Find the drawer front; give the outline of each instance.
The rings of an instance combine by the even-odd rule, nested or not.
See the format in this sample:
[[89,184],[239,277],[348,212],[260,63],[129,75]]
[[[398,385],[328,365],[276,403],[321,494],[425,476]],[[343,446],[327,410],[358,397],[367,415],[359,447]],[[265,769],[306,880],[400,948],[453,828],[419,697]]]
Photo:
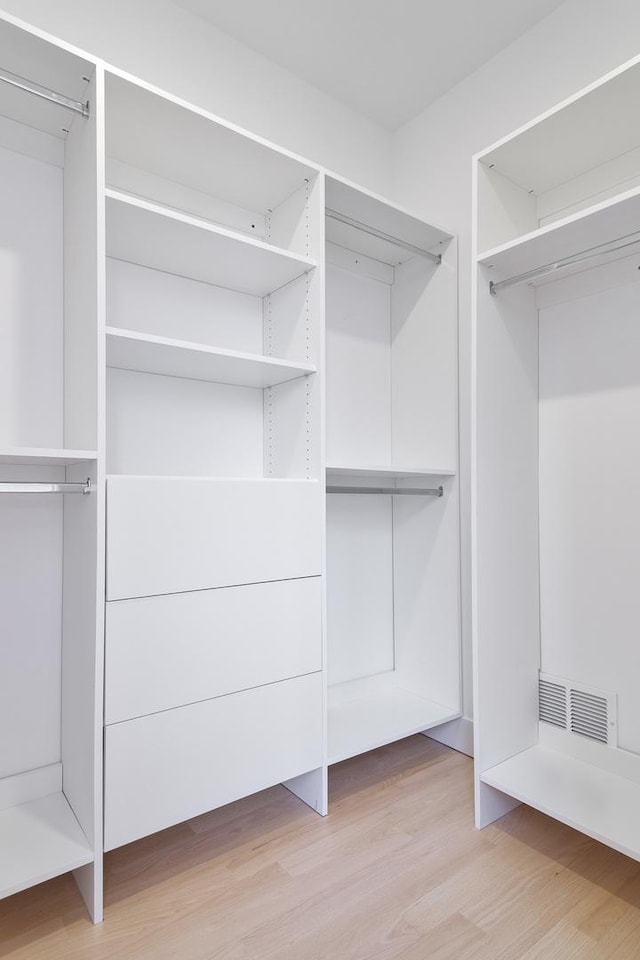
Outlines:
[[109,724],[321,670],[321,579],[316,577],[112,602],[106,605],[106,635],[105,714]]
[[105,744],[105,850],[112,849],[323,765],[322,722],[322,674],[314,674],[106,727]]
[[107,485],[107,599],[112,600],[165,594],[258,582],[317,576],[321,571],[321,486],[317,481],[255,480],[214,480],[207,478],[139,477],[109,477]]

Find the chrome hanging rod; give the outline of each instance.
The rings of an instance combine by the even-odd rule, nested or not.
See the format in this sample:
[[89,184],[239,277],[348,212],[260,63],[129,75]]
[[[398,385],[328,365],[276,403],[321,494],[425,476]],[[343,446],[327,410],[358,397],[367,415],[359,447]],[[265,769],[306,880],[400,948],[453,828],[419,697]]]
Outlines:
[[631,234],[618,239],[626,241],[611,247],[611,243],[617,243],[617,241],[611,241],[607,244],[601,244],[579,254],[573,255],[531,270],[501,281],[490,281],[489,290],[491,295],[495,295],[499,290],[549,275],[569,266],[586,262],[609,253],[614,253],[636,245],[640,243],[640,236],[630,241],[628,237],[636,235]]
[[384,487],[364,487],[337,485],[328,485],[325,490],[329,494],[354,494],[377,495],[395,495],[422,496],[443,497],[443,485],[436,488],[398,488],[390,486]]
[[32,493],[36,494],[49,493],[80,493],[84,495],[91,493],[93,490],[92,480],[88,479],[84,482],[24,482],[0,481],[0,493],[14,493],[19,494]]
[[89,117],[89,103],[74,100],[43,86],[14,74],[0,67],[0,80],[8,84],[77,113],[84,117]]
[[422,248],[385,233],[347,216],[331,209],[326,209],[326,217],[355,228],[376,238],[393,244],[401,247],[412,253],[426,258],[439,265],[442,259],[441,254],[435,254]]

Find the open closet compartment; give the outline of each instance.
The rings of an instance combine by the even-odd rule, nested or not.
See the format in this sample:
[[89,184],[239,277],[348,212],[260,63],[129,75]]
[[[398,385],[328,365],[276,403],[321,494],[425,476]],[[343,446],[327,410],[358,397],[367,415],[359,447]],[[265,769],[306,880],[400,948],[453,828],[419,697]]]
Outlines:
[[457,350],[456,245],[451,235],[422,221],[398,207],[331,175],[326,180],[326,382],[327,608],[329,704],[329,764],[457,718],[460,714],[459,532],[457,464]]
[[101,175],[102,76],[94,64],[63,46],[53,44],[5,19],[0,20],[0,324],[0,764],[0,898],[72,870],[94,921],[101,919],[101,836],[102,588],[102,478],[98,472],[99,301],[100,217],[97,186]]
[[325,809],[321,596],[323,505],[321,478],[321,354],[323,181],[318,169],[136,79],[109,69],[106,79],[107,427],[107,551],[105,848],[109,849],[274,784],[298,778],[291,788],[318,809]]
[[473,539],[476,802],[477,824],[484,827],[521,800],[636,859],[640,859],[640,720],[637,641],[640,510],[640,458],[636,441],[640,419],[640,222],[638,212],[640,133],[632,120],[640,87],[640,63],[636,59],[474,159],[477,190],[477,261],[474,267],[474,364]]

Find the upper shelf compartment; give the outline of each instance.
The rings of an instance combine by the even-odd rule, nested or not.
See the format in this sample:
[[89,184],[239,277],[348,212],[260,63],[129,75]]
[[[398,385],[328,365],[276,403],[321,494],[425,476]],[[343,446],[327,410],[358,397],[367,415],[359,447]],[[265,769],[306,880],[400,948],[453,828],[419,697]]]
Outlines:
[[[68,100],[86,103],[89,81],[94,72],[94,64],[7,22],[0,22],[0,76],[14,75],[26,81],[28,86],[34,85]],[[64,138],[77,113],[67,107],[21,88],[14,83],[0,79],[0,114],[10,122],[2,121],[2,139],[12,142],[14,134],[10,129],[11,120],[24,125],[22,149],[29,154],[34,151],[27,141],[34,136],[34,131],[50,134],[57,138]],[[62,166],[62,154],[58,160]]]
[[640,130],[635,120],[640,92],[640,58],[636,58],[581,91],[558,106],[478,156],[479,219],[482,225],[478,248],[482,254],[554,222],[628,192],[640,184]]
[[260,241],[216,225],[113,190],[107,190],[107,256],[245,293],[263,297],[311,270],[316,264],[310,258],[273,247]]
[[328,243],[392,267],[396,266],[418,255],[437,262],[445,246],[452,238],[450,234],[418,219],[402,208],[335,176],[326,176],[326,239]]
[[106,74],[106,126],[107,182],[109,186],[223,225],[288,249],[306,253],[308,199],[319,170],[287,152],[171,95],[116,70],[109,69]]

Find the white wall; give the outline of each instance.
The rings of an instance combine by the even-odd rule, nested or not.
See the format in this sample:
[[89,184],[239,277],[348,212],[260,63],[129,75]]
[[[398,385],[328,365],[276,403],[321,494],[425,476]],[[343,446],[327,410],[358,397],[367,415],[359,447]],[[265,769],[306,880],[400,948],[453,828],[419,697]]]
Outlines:
[[0,0],[0,7],[11,14],[144,79],[166,89],[311,160],[382,193],[388,192],[390,181],[391,133],[208,24],[166,0]]
[[471,156],[616,66],[640,52],[640,4],[635,0],[570,0],[395,133],[393,150],[393,198],[459,234],[460,297],[462,530],[463,546],[463,643],[464,713],[469,718],[472,712],[471,675],[469,515],[470,390],[471,170]]

